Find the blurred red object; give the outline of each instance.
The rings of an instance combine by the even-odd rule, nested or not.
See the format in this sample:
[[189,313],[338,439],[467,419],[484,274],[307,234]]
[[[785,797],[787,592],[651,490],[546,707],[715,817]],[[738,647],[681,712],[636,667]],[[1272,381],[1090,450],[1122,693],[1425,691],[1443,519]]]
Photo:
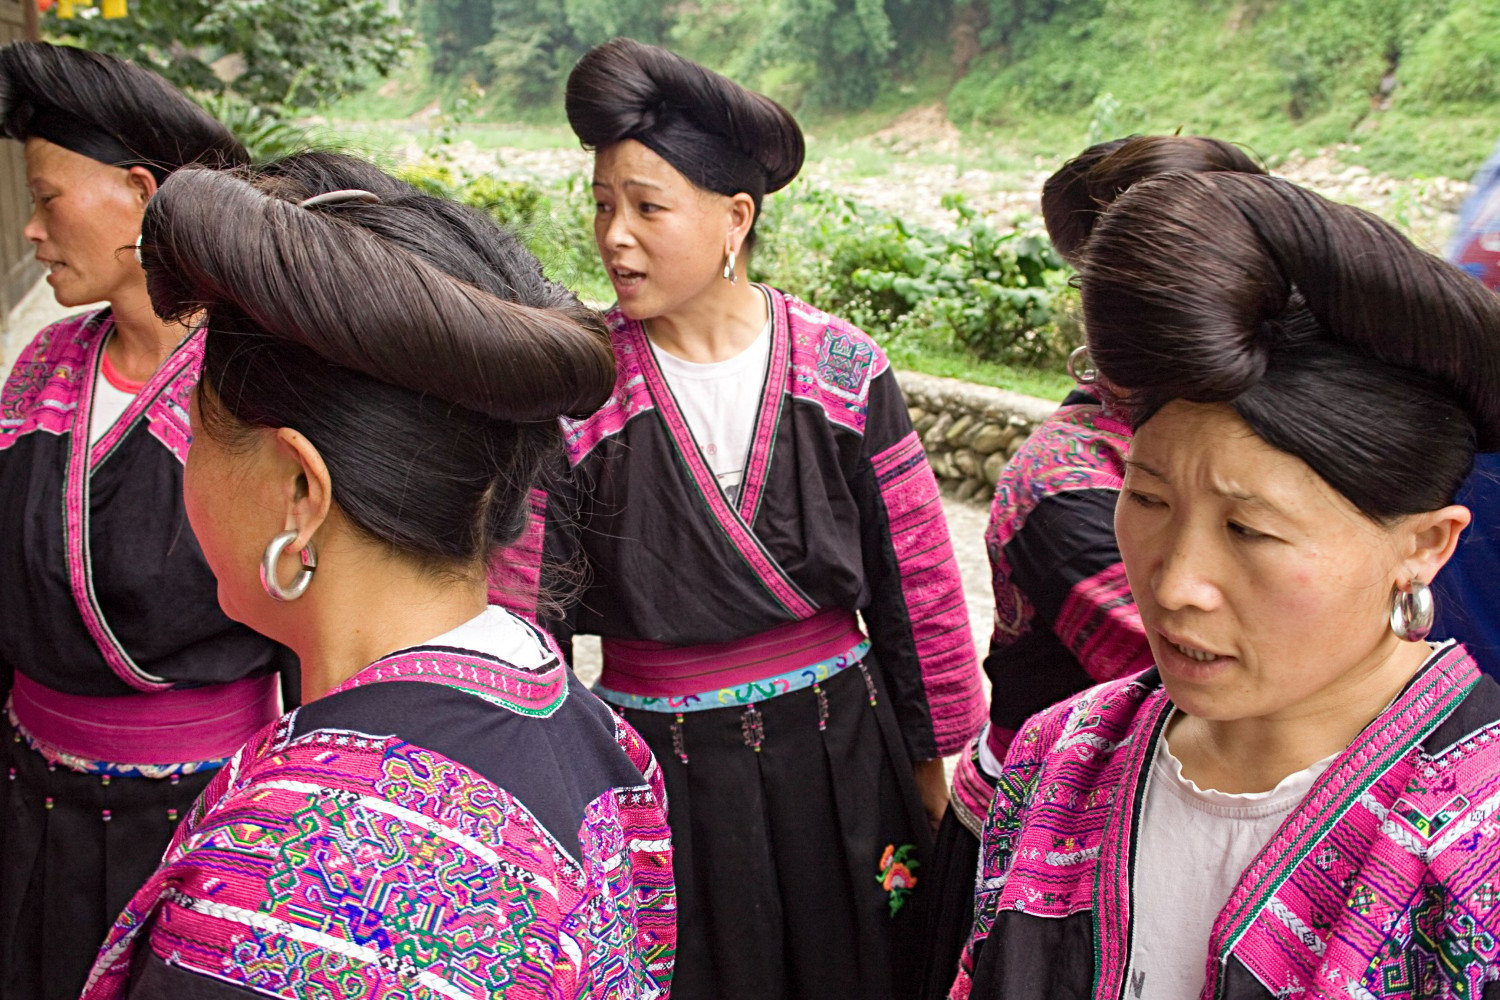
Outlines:
[[38,11],[44,13],[51,9],[55,4],[57,0],[37,0]]

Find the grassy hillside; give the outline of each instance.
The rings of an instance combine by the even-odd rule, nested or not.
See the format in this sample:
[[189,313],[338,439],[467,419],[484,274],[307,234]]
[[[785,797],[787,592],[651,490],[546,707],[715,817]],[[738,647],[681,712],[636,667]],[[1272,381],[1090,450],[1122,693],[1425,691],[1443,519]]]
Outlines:
[[1247,142],[1274,163],[1296,148],[1309,150],[1342,143],[1357,145],[1341,158],[1393,176],[1469,175],[1500,134],[1500,3],[1486,0],[1073,0],[1046,21],[1021,24],[979,58],[948,96],[949,115],[958,125],[993,130],[1018,146],[1042,149],[1075,146],[1082,129],[1099,136],[1176,130],[1222,135]]

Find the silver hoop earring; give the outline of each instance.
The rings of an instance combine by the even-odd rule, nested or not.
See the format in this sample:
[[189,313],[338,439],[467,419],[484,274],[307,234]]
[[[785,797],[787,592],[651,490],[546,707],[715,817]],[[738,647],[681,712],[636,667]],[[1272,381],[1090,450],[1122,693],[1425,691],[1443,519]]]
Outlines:
[[737,256],[736,251],[731,250],[727,252],[727,257],[722,276],[732,284],[737,283],[737,275],[736,268]]
[[1424,640],[1431,631],[1435,617],[1435,601],[1430,587],[1414,577],[1405,589],[1399,587],[1394,591],[1390,621],[1390,628],[1397,637],[1405,641],[1416,642]]
[[143,234],[138,234],[137,238],[134,244],[134,254],[138,264],[144,266],[142,251],[143,239]]
[[1066,363],[1066,368],[1068,375],[1081,385],[1092,385],[1098,381],[1098,372],[1093,363],[1086,346],[1080,346],[1071,352]]
[[266,593],[276,601],[287,602],[300,598],[306,591],[312,579],[317,563],[316,553],[311,541],[299,552],[303,568],[288,587],[282,587],[277,578],[277,565],[284,550],[297,536],[297,530],[288,530],[277,534],[268,545],[263,557],[260,569],[260,582]]

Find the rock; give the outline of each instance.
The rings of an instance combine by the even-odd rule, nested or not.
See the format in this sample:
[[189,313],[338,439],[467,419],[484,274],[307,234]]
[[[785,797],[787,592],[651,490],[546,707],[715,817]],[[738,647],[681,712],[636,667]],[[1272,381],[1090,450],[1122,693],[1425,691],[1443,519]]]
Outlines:
[[970,448],[982,455],[989,455],[1001,450],[1006,446],[1015,435],[1014,431],[1007,427],[992,423],[987,423],[980,426],[970,443]]
[[943,438],[948,443],[956,444],[962,439],[964,435],[975,423],[975,418],[968,414],[963,414],[957,418],[945,432]]
[[1004,451],[991,454],[985,460],[983,464],[983,474],[986,481],[992,484],[997,483],[1008,460]]
[[914,427],[918,422],[928,415],[925,410],[918,406],[912,405],[908,405],[908,412],[909,418]]
[[931,429],[933,425],[937,423],[939,416],[935,414],[927,413],[922,416],[920,420],[913,420],[914,429],[918,436],[925,439],[926,432]]
[[923,444],[930,452],[940,446],[945,439],[945,435],[954,422],[951,414],[945,412],[939,416],[938,420],[922,435]]
[[966,479],[978,479],[983,473],[983,458],[970,449],[960,449],[953,454],[952,463],[959,473]]
[[954,492],[955,498],[961,501],[967,501],[971,500],[985,488],[986,485],[975,479],[966,479],[959,485]]

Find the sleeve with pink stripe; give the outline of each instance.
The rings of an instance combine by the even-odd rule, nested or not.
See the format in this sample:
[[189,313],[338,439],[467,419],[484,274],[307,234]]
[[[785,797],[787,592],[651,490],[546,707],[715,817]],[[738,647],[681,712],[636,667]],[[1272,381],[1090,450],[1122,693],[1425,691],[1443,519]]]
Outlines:
[[[872,594],[864,615],[877,659],[892,689],[896,713],[913,759],[922,760],[958,753],[983,724],[986,709],[961,581],[936,481],[918,437],[911,427],[894,377],[888,372],[875,381],[884,392],[872,388],[871,417],[866,444],[874,477],[873,506],[864,529],[866,567]],[[883,430],[893,443],[874,451]]]
[[1127,581],[1123,563],[1116,562],[1071,588],[1055,621],[1054,632],[1073,653],[1089,676],[1096,682],[1111,680],[1149,667],[1153,661],[1142,623]]

